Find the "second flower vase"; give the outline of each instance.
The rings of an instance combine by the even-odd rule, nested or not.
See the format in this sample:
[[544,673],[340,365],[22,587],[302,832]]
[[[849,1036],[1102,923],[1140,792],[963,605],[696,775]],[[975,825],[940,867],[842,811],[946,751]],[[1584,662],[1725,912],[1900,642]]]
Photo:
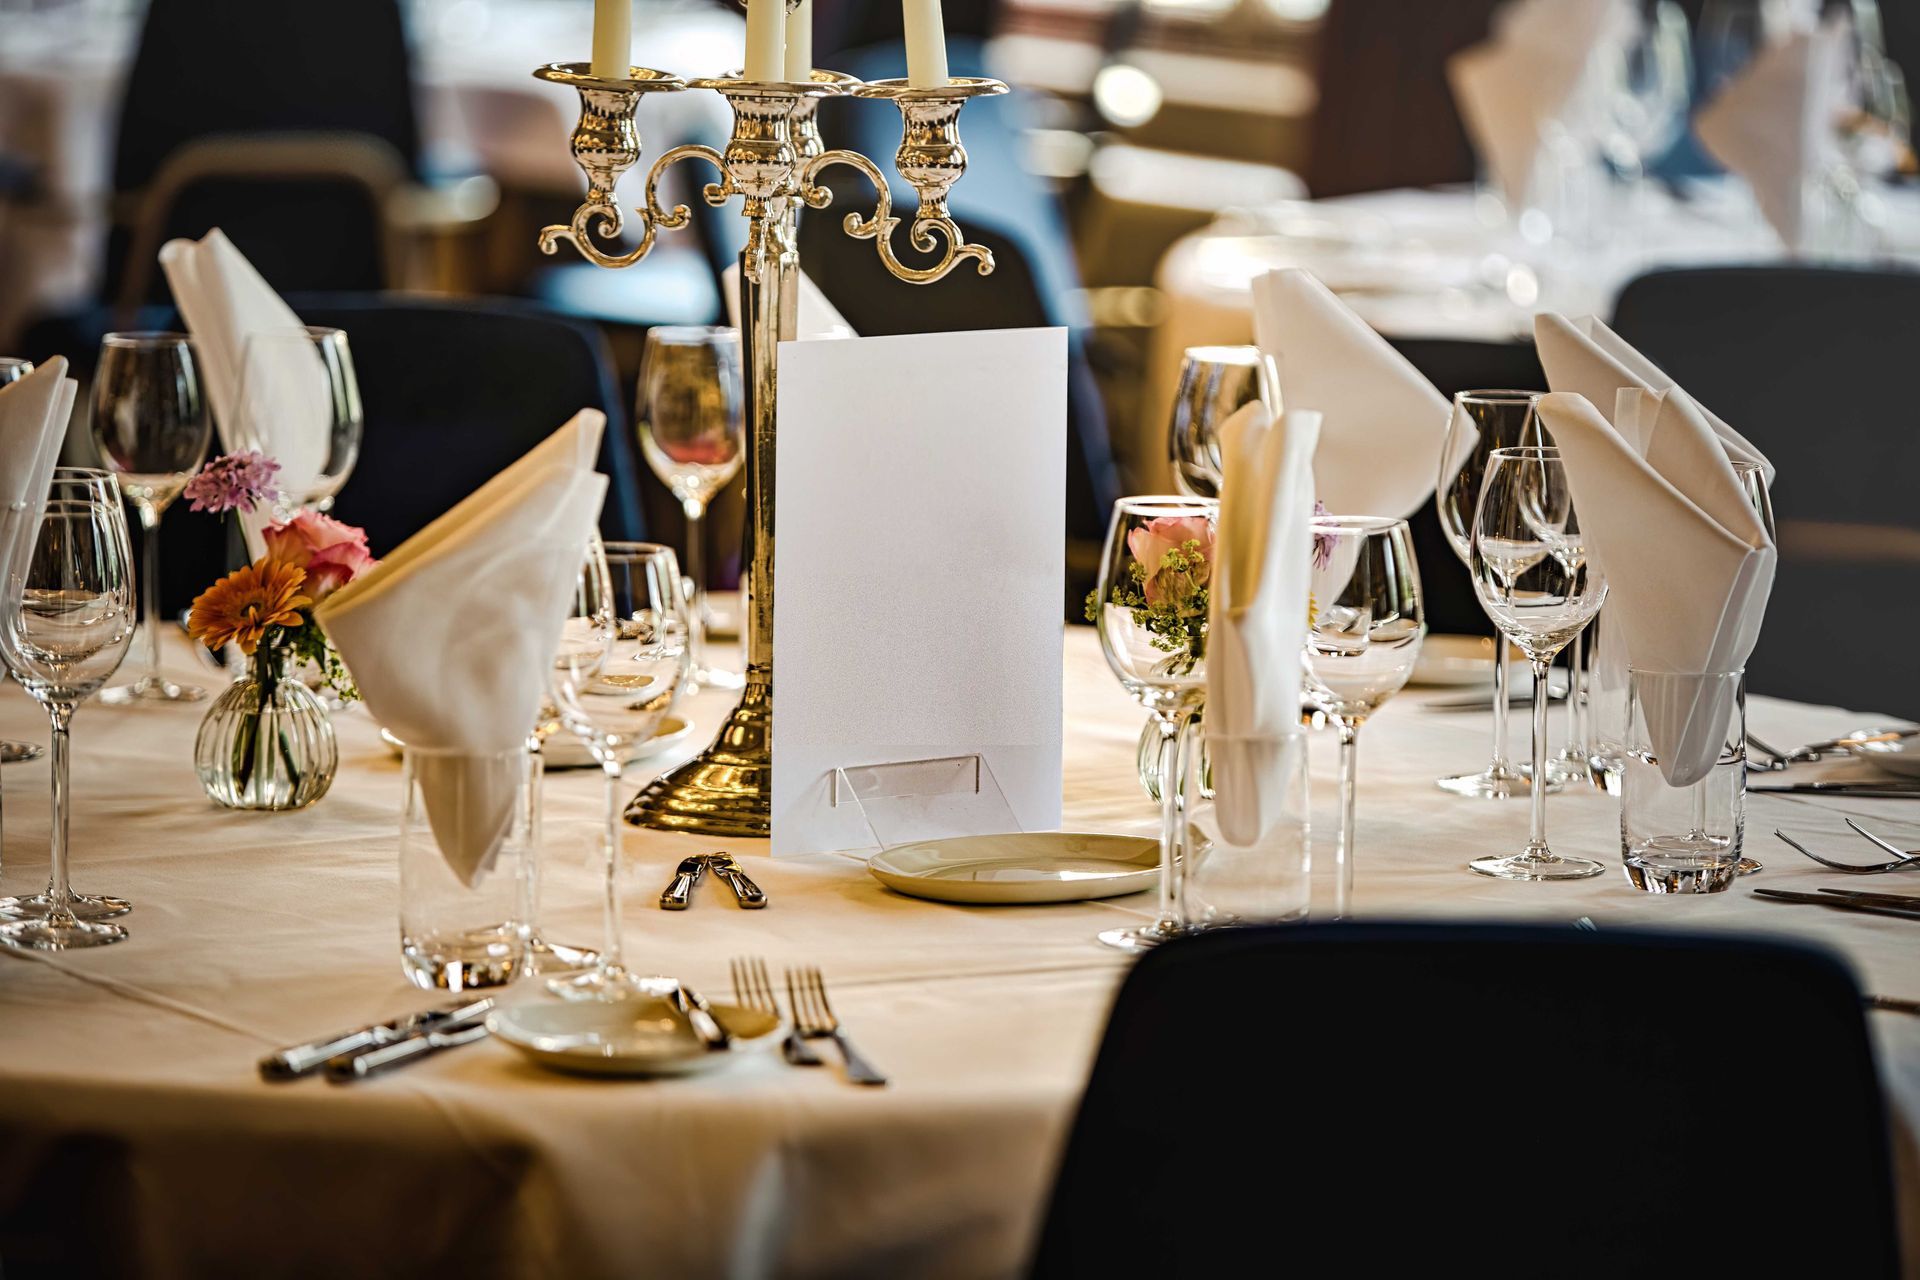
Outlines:
[[279,811],[301,809],[320,799],[330,787],[338,767],[338,746],[325,704],[302,681],[288,673],[284,656],[271,653],[264,644],[252,659],[248,672],[216,699],[202,723],[194,748],[198,776],[210,799],[228,808]]

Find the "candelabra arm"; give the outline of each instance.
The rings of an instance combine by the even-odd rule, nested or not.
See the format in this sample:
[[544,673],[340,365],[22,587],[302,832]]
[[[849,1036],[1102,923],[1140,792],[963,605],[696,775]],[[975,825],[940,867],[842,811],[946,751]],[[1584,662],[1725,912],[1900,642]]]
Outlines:
[[842,149],[825,152],[807,161],[800,173],[801,197],[810,208],[825,209],[832,201],[832,191],[817,180],[823,170],[835,164],[847,165],[863,173],[875,189],[877,199],[873,214],[847,213],[842,226],[851,238],[872,240],[885,266],[895,277],[919,285],[941,280],[963,262],[972,260],[983,277],[995,269],[993,253],[984,246],[966,243],[963,233],[946,211],[944,197],[935,202],[924,201],[909,230],[908,240],[921,254],[942,254],[932,265],[916,267],[901,261],[893,248],[893,232],[902,220],[893,213],[891,190],[884,174],[872,160],[857,152]]

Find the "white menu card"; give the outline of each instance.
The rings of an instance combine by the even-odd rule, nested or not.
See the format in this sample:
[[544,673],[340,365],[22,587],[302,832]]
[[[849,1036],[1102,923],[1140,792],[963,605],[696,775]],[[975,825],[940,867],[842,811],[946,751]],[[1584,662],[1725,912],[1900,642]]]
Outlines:
[[1056,327],[781,343],[776,486],[775,704],[772,855],[872,849],[874,841],[857,804],[833,804],[833,773],[840,768],[980,754],[1022,830],[1058,830],[1061,814],[1062,742],[1061,663],[1067,356],[1065,331]]

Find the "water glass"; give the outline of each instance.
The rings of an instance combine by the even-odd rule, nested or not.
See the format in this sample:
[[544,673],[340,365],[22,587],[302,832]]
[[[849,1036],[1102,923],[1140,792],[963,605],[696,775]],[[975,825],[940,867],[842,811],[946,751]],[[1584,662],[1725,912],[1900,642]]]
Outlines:
[[224,441],[230,450],[256,450],[280,463],[279,482],[285,494],[277,512],[284,517],[301,505],[325,512],[349,477],[358,458],[365,418],[346,332],[318,326],[256,332],[245,341],[232,423],[222,423]]
[[1184,352],[1169,428],[1168,441],[1169,458],[1176,487],[1186,494],[1207,498],[1218,498],[1221,481],[1221,463],[1218,430],[1227,419],[1245,405],[1263,398],[1266,365],[1257,346],[1196,346]]
[[[1636,888],[1653,893],[1703,893],[1724,891],[1740,876],[1743,845],[1746,756],[1744,672],[1680,675],[1634,670],[1629,677],[1631,716],[1621,789],[1621,850],[1627,878]],[[1719,722],[1717,755],[1704,776],[1682,787],[1668,781],[1648,723],[1673,718],[1677,713]]]
[[488,754],[420,748],[410,745],[403,752],[403,803],[399,840],[402,969],[417,988],[456,991],[505,985],[520,977],[528,966],[533,890],[538,851],[536,807],[542,761],[524,746]]
[[[1246,804],[1246,797],[1228,795],[1225,817],[1208,772],[1208,751],[1188,750],[1183,839],[1182,917],[1191,928],[1204,928],[1303,921],[1307,916],[1310,898],[1310,846],[1307,753],[1308,734],[1295,727],[1282,733],[1237,738],[1212,750],[1240,753],[1259,769],[1258,804]],[[1197,721],[1193,733],[1197,743],[1206,739],[1206,727]]]

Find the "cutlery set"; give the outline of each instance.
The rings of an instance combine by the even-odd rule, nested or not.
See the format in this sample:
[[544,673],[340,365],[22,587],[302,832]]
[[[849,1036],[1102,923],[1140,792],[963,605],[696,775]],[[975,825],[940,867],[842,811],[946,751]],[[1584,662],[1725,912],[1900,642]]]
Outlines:
[[729,854],[717,853],[691,856],[681,861],[670,884],[659,896],[660,909],[673,911],[686,910],[691,904],[692,894],[704,872],[709,870],[730,888],[739,906],[744,909],[760,909],[768,905],[767,895],[744,872]]

